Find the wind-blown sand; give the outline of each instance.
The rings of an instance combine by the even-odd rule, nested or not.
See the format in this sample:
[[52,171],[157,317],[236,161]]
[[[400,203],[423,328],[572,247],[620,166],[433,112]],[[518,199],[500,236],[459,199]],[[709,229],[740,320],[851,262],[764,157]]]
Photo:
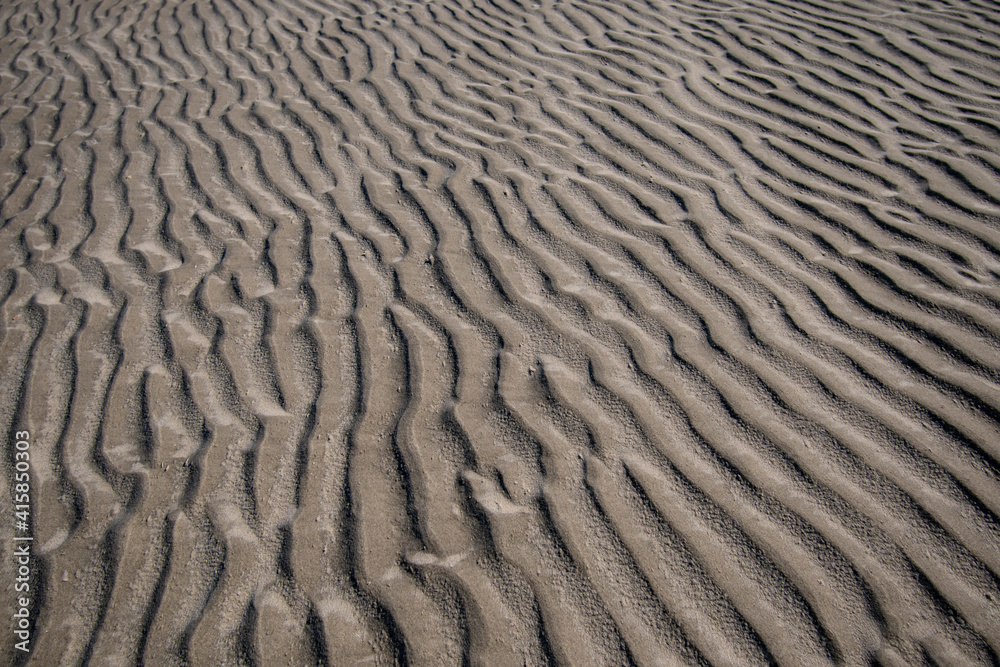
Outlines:
[[[1000,4],[985,1],[837,2],[830,0],[541,0],[328,1],[324,0],[5,0],[0,7],[0,406],[6,487],[0,507],[2,608],[14,613],[14,433],[31,432],[33,563],[31,665],[625,665],[974,665],[1000,661]],[[0,656],[25,661],[6,629]]]

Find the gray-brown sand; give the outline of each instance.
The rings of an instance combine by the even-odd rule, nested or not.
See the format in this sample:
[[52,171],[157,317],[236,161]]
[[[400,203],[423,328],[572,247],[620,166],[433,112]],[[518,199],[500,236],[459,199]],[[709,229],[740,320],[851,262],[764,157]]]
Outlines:
[[428,0],[3,0],[0,4],[0,464],[0,626],[0,662],[37,665],[765,665],[988,665],[1000,659],[1000,4],[987,0],[868,1],[800,0]]

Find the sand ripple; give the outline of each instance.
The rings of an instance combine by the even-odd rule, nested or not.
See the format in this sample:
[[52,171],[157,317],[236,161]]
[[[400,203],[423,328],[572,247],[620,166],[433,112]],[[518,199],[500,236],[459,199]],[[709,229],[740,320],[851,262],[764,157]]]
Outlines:
[[[122,664],[848,665],[995,664],[1000,656],[1000,4],[986,0],[908,2],[785,0],[431,0],[180,0],[128,1],[8,0],[0,5],[0,415],[4,431],[32,430],[38,598],[31,665]],[[11,544],[13,507],[0,502],[0,541]],[[0,572],[12,600],[13,560],[5,556]]]

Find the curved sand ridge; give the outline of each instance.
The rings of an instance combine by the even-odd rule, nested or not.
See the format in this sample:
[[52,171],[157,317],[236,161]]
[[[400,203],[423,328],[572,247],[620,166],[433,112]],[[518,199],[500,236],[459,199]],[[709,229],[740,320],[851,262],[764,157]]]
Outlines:
[[[2,428],[31,430],[38,601],[31,664],[574,664],[991,664],[1000,658],[1000,8],[988,2],[694,1],[436,0],[426,3],[229,0],[86,2],[9,0],[0,5],[0,324]],[[12,544],[13,507],[2,502],[0,540]],[[5,606],[13,600],[14,560],[4,556]]]

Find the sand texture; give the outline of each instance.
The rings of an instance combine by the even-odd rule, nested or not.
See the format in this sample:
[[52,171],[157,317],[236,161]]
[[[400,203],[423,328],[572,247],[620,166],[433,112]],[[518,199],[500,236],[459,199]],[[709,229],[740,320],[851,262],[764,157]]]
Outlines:
[[986,0],[869,1],[797,0],[429,0],[0,0],[0,470],[0,611],[6,624],[15,601],[13,444],[17,430],[31,431],[32,654],[15,651],[12,631],[0,635],[0,662],[37,665],[492,665],[990,665],[1000,658],[1000,4]]

